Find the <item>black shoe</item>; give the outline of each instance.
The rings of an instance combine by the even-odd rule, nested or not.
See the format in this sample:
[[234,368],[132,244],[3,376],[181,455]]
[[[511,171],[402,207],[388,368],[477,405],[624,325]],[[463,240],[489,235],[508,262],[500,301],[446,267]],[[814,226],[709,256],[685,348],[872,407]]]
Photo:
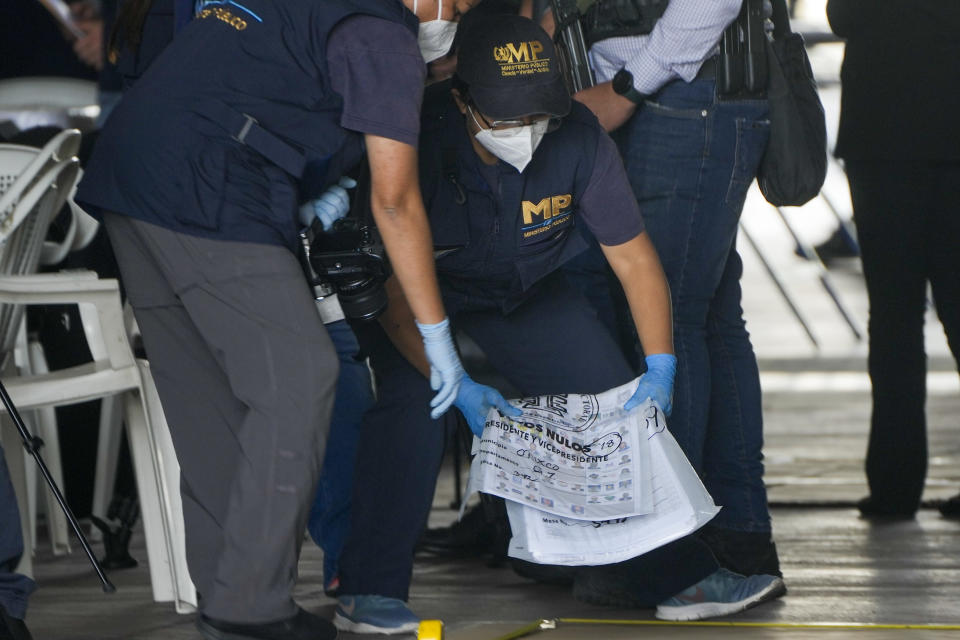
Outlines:
[[745,532],[714,526],[707,524],[696,535],[709,546],[721,567],[745,576],[762,574],[782,577],[777,550],[770,533],[762,532]]
[[539,564],[510,557],[510,564],[516,574],[543,584],[548,584],[564,586],[569,586],[573,584],[578,571],[577,567],[570,566]]
[[201,615],[197,618],[196,625],[202,636],[207,640],[335,640],[338,632],[332,623],[299,608],[297,614],[288,619],[264,624],[240,624],[217,620]]
[[857,505],[862,517],[867,519],[890,520],[907,520],[915,518],[918,505],[908,506],[893,504],[892,502],[879,500],[870,495],[858,501]]
[[32,637],[23,620],[9,616],[6,612],[3,606],[0,606],[0,640],[33,640]]
[[510,536],[509,523],[506,514],[506,509],[502,499],[483,495],[480,503],[466,510],[462,519],[447,527],[426,530],[421,536],[417,544],[417,550],[446,558],[457,558],[486,556],[492,564],[498,564],[506,559]]
[[489,546],[488,539],[491,533],[485,519],[482,505],[478,504],[465,511],[463,518],[447,527],[428,529],[421,535],[417,545],[417,551],[423,551],[445,557],[461,557],[479,555]]
[[644,578],[640,573],[624,569],[629,562],[610,565],[581,567],[577,573],[573,585],[572,594],[577,601],[600,606],[622,608],[655,608],[659,602],[647,600],[640,594],[646,590],[637,588],[637,581]]
[[[823,263],[828,264],[837,259],[858,257],[859,253],[856,247],[856,243],[850,238],[842,227],[838,227],[829,238],[813,248]],[[803,257],[802,253],[798,248],[797,253]]]
[[939,506],[939,510],[943,516],[947,518],[960,519],[960,494],[948,499]]

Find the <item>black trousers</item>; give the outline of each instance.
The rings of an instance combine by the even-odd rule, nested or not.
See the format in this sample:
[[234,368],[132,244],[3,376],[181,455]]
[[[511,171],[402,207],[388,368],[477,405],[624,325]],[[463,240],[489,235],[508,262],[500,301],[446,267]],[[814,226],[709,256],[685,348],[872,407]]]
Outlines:
[[927,467],[927,446],[925,416],[926,362],[923,331],[928,281],[931,286],[934,304],[955,359],[960,355],[960,162],[945,164],[926,164],[914,162],[848,161],[847,168],[869,300],[869,371],[872,383],[873,406],[866,469],[871,494],[889,510],[912,511],[920,505]]

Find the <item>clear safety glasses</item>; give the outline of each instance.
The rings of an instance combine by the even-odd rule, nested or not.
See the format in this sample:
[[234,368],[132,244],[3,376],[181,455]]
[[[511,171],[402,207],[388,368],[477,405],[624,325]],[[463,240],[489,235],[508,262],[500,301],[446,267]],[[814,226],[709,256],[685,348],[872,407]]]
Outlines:
[[494,137],[511,137],[517,134],[524,126],[533,125],[538,128],[545,127],[542,133],[549,133],[558,129],[562,122],[562,118],[543,116],[531,116],[524,119],[508,120],[496,120],[490,121],[485,118],[481,112],[472,106],[467,105],[477,124],[482,128],[489,129]]

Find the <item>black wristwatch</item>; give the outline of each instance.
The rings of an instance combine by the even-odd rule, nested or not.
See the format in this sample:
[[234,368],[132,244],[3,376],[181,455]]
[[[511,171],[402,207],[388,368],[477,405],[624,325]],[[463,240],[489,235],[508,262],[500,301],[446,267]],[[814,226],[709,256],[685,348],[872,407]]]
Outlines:
[[631,73],[624,68],[617,72],[612,79],[612,87],[614,92],[630,100],[639,106],[646,100],[649,96],[636,90],[633,84],[633,77]]

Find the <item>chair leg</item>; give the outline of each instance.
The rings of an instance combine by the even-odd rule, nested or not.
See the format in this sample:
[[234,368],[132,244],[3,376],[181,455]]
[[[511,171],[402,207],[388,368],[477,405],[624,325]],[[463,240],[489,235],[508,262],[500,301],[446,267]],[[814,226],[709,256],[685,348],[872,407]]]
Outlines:
[[[36,417],[34,424],[35,432],[44,442],[43,452],[44,460],[56,484],[65,492],[61,452],[55,411],[54,407],[42,407],[32,412]],[[57,556],[70,553],[70,546],[67,519],[51,491],[44,491],[47,523],[53,553]],[[32,341],[29,345],[29,356],[32,373],[44,374],[49,372],[42,345]],[[32,476],[36,480],[35,472]]]
[[197,606],[196,589],[190,577],[186,559],[185,532],[182,502],[180,490],[180,471],[173,443],[147,360],[138,359],[137,363],[140,370],[143,388],[143,397],[149,417],[148,424],[155,450],[159,455],[158,471],[164,489],[162,493],[165,497],[165,515],[170,527],[170,538],[174,584],[176,592],[175,606],[179,613],[189,613],[195,610]]
[[140,500],[154,599],[159,602],[174,601],[178,613],[188,613],[196,609],[196,592],[187,570],[183,526],[182,507],[179,490],[179,469],[147,362],[138,361],[143,383],[142,392],[128,392],[124,397],[127,429]]
[[160,488],[154,466],[155,456],[150,438],[143,404],[137,392],[126,392],[124,396],[126,426],[139,498],[154,600],[158,602],[166,602],[174,599],[172,572],[169,560],[168,526],[164,521]]
[[[91,512],[101,518],[105,517],[114,491],[121,440],[123,436],[123,399],[119,394],[101,399],[101,406],[96,467]],[[100,539],[102,535],[97,528],[95,538]]]
[[23,453],[23,444],[8,414],[0,412],[0,439],[18,504],[21,508],[20,513],[21,527],[24,544],[24,551],[20,561],[14,571],[29,577],[33,576],[32,566],[33,547],[30,535],[30,527],[29,516],[23,508],[27,503],[27,489],[26,485],[27,469]]

